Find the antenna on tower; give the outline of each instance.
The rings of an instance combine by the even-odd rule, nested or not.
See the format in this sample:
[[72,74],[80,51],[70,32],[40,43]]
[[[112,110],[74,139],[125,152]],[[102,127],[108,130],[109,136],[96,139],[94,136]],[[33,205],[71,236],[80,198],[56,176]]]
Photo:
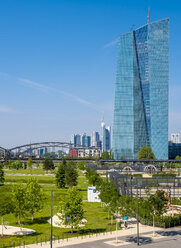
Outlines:
[[149,25],[150,17],[150,7],[148,7],[148,13],[147,18],[147,22]]

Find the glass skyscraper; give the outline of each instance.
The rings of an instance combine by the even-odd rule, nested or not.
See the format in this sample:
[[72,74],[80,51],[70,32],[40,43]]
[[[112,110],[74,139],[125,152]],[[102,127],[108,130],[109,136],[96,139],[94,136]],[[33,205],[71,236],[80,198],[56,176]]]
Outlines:
[[115,96],[114,115],[112,148],[115,159],[136,159],[138,151],[145,145],[150,146],[152,149],[157,159],[168,159],[168,93],[169,71],[169,18],[164,19],[147,24],[142,27],[119,36],[118,57],[117,74]]

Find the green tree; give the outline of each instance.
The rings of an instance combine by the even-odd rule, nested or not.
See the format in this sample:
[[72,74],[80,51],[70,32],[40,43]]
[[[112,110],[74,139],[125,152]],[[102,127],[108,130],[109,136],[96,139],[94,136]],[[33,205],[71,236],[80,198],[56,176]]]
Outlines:
[[0,213],[2,226],[1,227],[1,234],[3,237],[4,221],[3,219],[4,215],[11,213],[12,211],[13,213],[13,208],[12,203],[9,198],[5,197],[7,198],[4,198],[4,199],[0,201]]
[[[83,204],[81,195],[77,189],[75,188],[77,187],[73,187],[73,188],[68,190],[68,195],[64,202],[62,202],[60,211],[61,215],[58,217],[63,221],[64,225],[70,223],[71,227],[71,231],[73,234],[73,228],[76,228],[83,218],[84,216]],[[67,219],[68,219],[68,223],[67,223]]]
[[13,169],[19,170],[20,169],[24,166],[23,165],[21,161],[22,160],[16,160],[18,161],[14,161],[12,164]]
[[96,171],[93,171],[93,172],[90,176],[88,180],[88,183],[91,185],[100,187],[99,186],[101,185],[102,181],[102,179]]
[[66,166],[61,163],[58,168],[58,170],[56,174],[56,183],[58,188],[65,188],[66,183],[65,178],[65,172]]
[[4,184],[5,179],[4,176],[3,165],[4,164],[0,163],[0,185]]
[[24,162],[23,169],[27,169],[27,162]]
[[181,160],[181,158],[178,154],[175,158],[175,160]]
[[50,170],[54,170],[55,168],[54,164],[52,160],[52,159],[45,158],[45,160],[43,162],[43,169],[47,171]]
[[28,180],[26,190],[26,199],[28,208],[28,212],[30,212],[32,218],[32,222],[34,219],[34,214],[39,211],[43,208],[45,198],[44,195],[42,187],[39,185],[36,178],[32,178]]
[[83,161],[79,161],[77,164],[78,168],[81,170],[85,170],[85,162]]
[[110,155],[108,151],[104,151],[101,156],[101,159],[107,160],[110,159]]
[[28,168],[31,169],[32,169],[33,160],[30,158],[28,158],[27,163]]
[[76,166],[74,162],[69,162],[68,164],[67,162],[65,173],[65,181],[68,186],[72,188],[72,187],[77,185],[78,172],[77,171]]
[[22,185],[13,185],[12,194],[12,200],[14,208],[14,214],[17,218],[18,216],[18,224],[21,225],[21,218],[25,216],[27,211],[27,203],[26,190],[24,186]]
[[138,153],[138,160],[152,160],[156,159],[154,154],[151,148],[152,147],[145,146],[144,145]]
[[88,180],[88,183],[91,185],[100,187],[99,186],[101,185],[102,181],[102,179],[99,175],[95,170],[92,170],[88,168],[86,168],[86,171],[85,175]]
[[62,161],[62,165],[66,166],[66,160],[63,156]]
[[168,200],[167,196],[166,198],[165,196],[165,192],[161,190],[157,190],[155,194],[154,195],[150,195],[148,199],[148,206],[147,210],[149,207],[150,213],[153,217],[153,233],[154,235],[155,218],[155,216],[161,216],[166,210],[164,206],[165,206],[165,205]]
[[108,217],[110,212],[113,215],[116,211],[117,213],[118,207],[119,193],[114,182],[110,181],[106,182],[104,181],[103,180],[101,184],[98,188],[99,192],[100,192],[99,197],[101,200],[101,201],[105,203],[108,209]]

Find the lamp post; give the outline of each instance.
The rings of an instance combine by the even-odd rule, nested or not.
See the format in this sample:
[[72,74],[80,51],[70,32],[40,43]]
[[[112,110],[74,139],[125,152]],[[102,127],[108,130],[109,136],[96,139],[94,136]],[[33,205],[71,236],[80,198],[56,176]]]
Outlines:
[[137,186],[137,244],[139,247],[139,215],[138,202],[138,184]]
[[52,235],[53,231],[52,233],[53,229],[52,230],[53,226],[52,228],[52,223],[53,209],[53,195],[57,194],[52,192],[54,191],[51,191],[51,230],[50,243],[50,248],[52,248]]

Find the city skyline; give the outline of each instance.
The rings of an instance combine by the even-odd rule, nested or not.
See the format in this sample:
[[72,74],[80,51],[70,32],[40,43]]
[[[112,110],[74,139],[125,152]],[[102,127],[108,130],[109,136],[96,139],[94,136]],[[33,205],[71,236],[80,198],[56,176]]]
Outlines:
[[112,127],[117,55],[117,37],[131,28],[134,23],[134,30],[147,21],[148,6],[150,6],[150,22],[169,16],[171,20],[170,61],[170,102],[169,134],[181,132],[180,91],[180,45],[181,39],[178,26],[180,22],[179,8],[180,4],[177,0],[175,5],[160,1],[130,1],[126,3],[114,0],[105,2],[61,1],[48,1],[43,3],[39,1],[15,1],[8,1],[1,4],[1,12],[0,19],[2,24],[1,37],[0,86],[1,84],[0,103],[1,127],[0,135],[1,139],[1,146],[8,148],[17,145],[33,142],[55,140],[68,141],[71,133],[80,133],[82,129],[87,133],[98,129],[103,112],[107,123]]

